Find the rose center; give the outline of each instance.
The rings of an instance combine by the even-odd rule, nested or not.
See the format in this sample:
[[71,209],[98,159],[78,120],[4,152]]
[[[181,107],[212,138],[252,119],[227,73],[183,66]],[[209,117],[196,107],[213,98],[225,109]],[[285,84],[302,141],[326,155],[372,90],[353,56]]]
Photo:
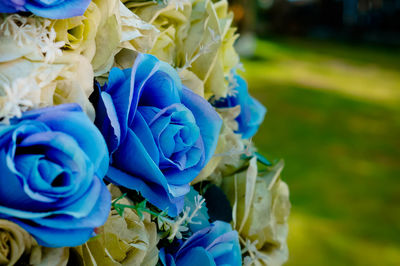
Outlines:
[[191,111],[181,104],[177,103],[161,110],[155,107],[141,107],[140,110],[142,114],[146,119],[153,134],[154,139],[158,147],[160,154],[160,163],[159,165],[161,169],[177,168],[183,170],[194,165],[200,160],[201,154],[198,143],[200,136],[200,131],[196,123],[196,121]]

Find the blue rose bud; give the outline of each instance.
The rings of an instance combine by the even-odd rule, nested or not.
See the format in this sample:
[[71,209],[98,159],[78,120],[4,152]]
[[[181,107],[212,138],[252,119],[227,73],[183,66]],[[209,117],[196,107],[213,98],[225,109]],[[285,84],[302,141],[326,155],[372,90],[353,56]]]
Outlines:
[[238,266],[242,265],[241,252],[237,232],[233,231],[230,224],[220,221],[216,221],[208,227],[196,232],[179,247],[173,251],[169,249],[161,249],[159,256],[164,266],[184,266],[188,265],[199,266],[221,266],[223,265]]
[[108,145],[111,157],[111,165],[106,177],[113,183],[139,192],[150,202],[162,210],[168,209],[168,214],[175,217],[183,208],[184,197],[189,191],[189,184],[198,174],[211,158],[215,150],[222,122],[219,116],[208,102],[188,89],[182,86],[177,72],[170,66],[151,55],[139,54],[136,59],[133,68],[122,70],[114,67],[110,72],[108,82],[101,90],[96,106],[96,123],[105,138]]
[[211,100],[214,106],[218,108],[224,108],[231,107],[240,106],[240,113],[236,120],[238,123],[239,129],[235,132],[241,134],[243,139],[248,139],[255,135],[259,127],[263,121],[266,113],[266,108],[257,100],[249,95],[246,81],[236,74],[235,73],[234,78],[237,82],[237,86],[235,86],[233,95],[229,95],[225,98],[221,98],[217,100]]
[[53,19],[61,19],[70,18],[75,16],[79,16],[83,15],[85,11],[88,7],[91,1],[92,0],[0,0],[0,13],[13,13],[21,11],[30,12],[38,16]]
[[102,180],[107,171],[109,161],[107,147],[102,135],[77,104],[65,104],[24,113],[20,119],[12,119],[10,125],[0,124],[0,219],[6,219],[18,224],[35,237],[40,245],[51,247],[75,246],[85,243],[93,234],[94,228],[98,227],[105,223],[111,206],[111,196]]

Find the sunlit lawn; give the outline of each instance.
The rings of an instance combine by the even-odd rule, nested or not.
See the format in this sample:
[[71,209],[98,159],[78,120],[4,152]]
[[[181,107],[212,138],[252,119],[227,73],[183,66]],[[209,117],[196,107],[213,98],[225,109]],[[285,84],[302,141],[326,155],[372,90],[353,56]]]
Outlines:
[[283,177],[291,187],[292,214],[290,220],[290,234],[289,238],[290,258],[288,265],[400,265],[400,52],[381,48],[354,46],[330,43],[293,40],[277,40],[273,41],[259,41],[255,60],[244,60],[246,71],[244,75],[248,80],[251,93],[268,107],[266,119],[255,139],[260,151],[271,160],[285,158],[286,165]]

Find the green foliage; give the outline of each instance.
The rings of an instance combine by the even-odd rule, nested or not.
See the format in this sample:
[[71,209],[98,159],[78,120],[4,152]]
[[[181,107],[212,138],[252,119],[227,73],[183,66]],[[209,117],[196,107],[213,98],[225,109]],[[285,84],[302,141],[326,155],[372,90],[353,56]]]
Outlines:
[[134,205],[129,205],[117,203],[127,195],[126,193],[125,193],[119,197],[112,202],[112,206],[117,212],[120,216],[123,216],[125,208],[129,208],[135,210],[140,219],[143,220],[143,213],[146,212],[157,218],[161,217],[165,217],[167,216],[165,212],[155,212],[153,211],[149,208],[147,208],[147,200],[144,200]]
[[283,178],[289,185],[291,191],[292,213],[289,221],[290,227],[289,241],[290,257],[288,265],[400,265],[400,84],[400,52],[383,48],[353,46],[329,42],[315,42],[300,40],[281,40],[259,41],[255,59],[243,62],[246,70],[243,74],[249,83],[250,93],[261,101],[269,109],[266,118],[254,140],[260,152],[272,161],[281,158],[285,159]]

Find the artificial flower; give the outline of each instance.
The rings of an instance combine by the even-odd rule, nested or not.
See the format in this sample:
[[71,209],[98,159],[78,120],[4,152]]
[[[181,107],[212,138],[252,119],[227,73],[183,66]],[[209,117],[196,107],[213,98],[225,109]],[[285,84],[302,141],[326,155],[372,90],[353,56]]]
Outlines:
[[10,119],[10,125],[0,124],[0,158],[1,180],[0,193],[0,218],[9,220],[19,225],[36,238],[38,244],[49,247],[74,246],[84,243],[93,235],[94,228],[100,226],[106,221],[111,203],[110,194],[102,180],[107,171],[109,159],[106,143],[98,130],[77,104],[67,104],[58,106],[40,109],[23,113],[22,118]]
[[[230,71],[238,62],[238,57],[233,48],[233,43],[237,36],[233,34],[234,30],[230,27],[232,22],[233,15],[227,11],[227,1],[222,0],[214,3],[209,0],[198,0],[193,2],[192,10],[190,18],[190,27],[181,47],[179,51],[178,67],[182,69],[187,69],[194,73],[199,79],[203,81],[204,90],[203,95],[207,100],[214,94],[217,98],[226,96],[227,92],[227,84],[225,81]],[[197,91],[199,88],[192,87],[192,90]]]
[[240,135],[234,132],[239,128],[236,119],[240,112],[240,106],[236,106],[229,108],[222,108],[216,109],[223,121],[222,128],[218,140],[218,142],[214,156],[191,184],[195,184],[201,181],[209,180],[216,184],[220,184],[222,176],[229,174],[232,170],[230,168],[237,169],[242,165],[241,156],[247,153],[251,143],[247,140],[242,139]]
[[[113,64],[114,56],[120,51],[121,33],[121,24],[119,12],[120,5],[120,1],[116,0],[93,0],[94,3],[100,12],[100,20],[97,27],[95,35],[95,52],[93,58],[89,58],[93,67],[95,77],[96,76],[101,75],[109,71]],[[92,29],[88,27],[87,31],[89,34]]]
[[36,62],[24,59],[19,59],[4,63],[0,63],[0,89],[3,93],[0,97],[0,104],[1,108],[0,115],[2,118],[7,117],[20,116],[22,112],[31,109],[56,105],[66,103],[78,102],[81,106],[90,117],[94,118],[94,110],[88,99],[93,90],[93,73],[90,63],[82,55],[70,55],[72,56],[59,58],[58,62],[51,64],[47,64],[43,62]]
[[85,11],[89,4],[91,0],[17,0],[19,1],[11,0],[0,0],[0,13],[12,13],[16,12],[25,11],[30,12],[38,16],[55,19],[60,19],[73,17],[82,15]]
[[168,209],[168,214],[172,216],[179,214],[183,207],[184,195],[189,192],[189,182],[193,180],[213,155],[221,126],[221,119],[209,103],[188,89],[182,86],[177,72],[168,64],[159,60],[152,55],[138,54],[132,68],[123,70],[114,67],[109,74],[108,83],[102,87],[96,105],[96,118],[95,122],[106,139],[109,148],[111,159],[111,165],[106,177],[116,184],[138,191],[151,203],[163,210]]
[[57,34],[56,40],[65,42],[64,53],[78,53],[83,55],[92,63],[95,75],[98,76],[107,73],[113,65],[114,56],[123,48],[141,52],[147,52],[152,48],[155,40],[158,35],[158,30],[152,25],[143,21],[135,14],[128,9],[118,0],[93,0],[86,11],[82,16],[67,19],[57,20],[53,20],[52,24]]
[[200,266],[213,266],[226,265],[237,266],[241,265],[241,255],[237,231],[232,231],[232,228],[230,224],[220,221],[216,221],[209,226],[196,232],[186,240],[175,251],[168,248],[160,250],[160,259],[164,266],[183,266],[187,265]]
[[63,266],[67,265],[69,254],[69,248],[48,248],[39,246],[32,236],[22,228],[16,224],[10,221],[0,219],[0,265],[27,265],[27,264],[36,266],[45,265],[58,265]]
[[208,0],[185,1],[175,0],[163,5],[151,4],[135,4],[130,1],[124,3],[128,6],[144,20],[154,25],[159,29],[161,33],[155,43],[153,48],[149,53],[153,54],[169,63],[177,68],[181,77],[183,84],[201,96],[207,99],[214,95],[218,97],[225,97],[227,93],[227,83],[225,80],[228,76],[231,69],[237,65],[239,60],[238,56],[233,47],[233,44],[237,37],[235,34],[235,29],[231,27],[232,19],[232,14],[228,12],[226,0],[215,2]]
[[28,18],[13,14],[0,21],[0,68],[0,117],[6,120],[14,116],[20,116],[22,112],[32,109],[66,103],[78,102],[88,115],[94,118],[94,110],[88,99],[93,90],[93,69],[87,58],[78,54],[63,54],[60,49],[65,43],[55,41],[55,33],[48,20],[36,20],[32,17]]
[[282,265],[288,258],[288,248],[286,242],[288,231],[288,218],[290,210],[289,193],[287,186],[279,177],[283,167],[283,162],[278,163],[268,172],[262,175],[257,173],[257,160],[254,156],[249,162],[248,166],[245,170],[223,178],[221,187],[225,192],[233,207],[233,220],[234,228],[238,231],[244,251],[246,252],[245,260],[250,261],[256,265]]
[[[141,266],[139,265],[153,266],[157,264],[158,260],[158,250],[157,245],[159,238],[157,235],[157,227],[155,223],[151,221],[149,214],[143,213],[142,220],[133,209],[125,208],[122,217],[117,211],[112,209],[107,221],[104,225],[98,229],[98,236],[84,244],[76,248],[78,252],[82,257],[84,265],[90,265],[115,266],[120,265]],[[109,186],[113,199],[120,197],[121,193],[119,189],[111,184]],[[133,205],[127,198],[123,198],[117,203],[128,205]]]
[[139,52],[146,53],[152,49],[156,40],[160,33],[158,29],[153,25],[144,21],[136,14],[131,11],[120,1],[121,30],[122,34],[120,46],[126,48]]
[[184,42],[188,35],[191,26],[190,22],[190,18],[192,11],[192,6],[190,2],[185,0],[169,1],[165,3],[157,4],[153,2],[137,2],[129,0],[124,0],[124,4],[128,7],[143,20],[153,25],[158,29],[160,33],[157,37],[149,53],[154,55],[158,58],[176,67],[183,84],[199,95],[204,97],[204,81],[200,79],[197,75],[190,70],[191,65],[201,54],[210,50],[209,46],[205,47],[196,54],[191,55],[184,53],[185,47]]
[[179,1],[169,1],[164,3],[148,2],[136,2],[128,0],[123,0],[125,5],[143,20],[157,28],[160,33],[154,41],[152,48],[147,52],[154,55],[161,60],[175,66],[177,65],[177,54],[180,47],[183,43],[183,39],[186,37],[189,24],[189,18],[191,11],[191,3],[188,1],[181,1],[177,3]]
[[67,53],[73,52],[84,55],[91,62],[96,52],[96,36],[100,26],[106,19],[105,11],[100,9],[112,9],[113,1],[105,1],[109,4],[97,5],[95,1],[91,1],[85,13],[81,16],[65,19],[57,19],[51,21],[51,25],[54,29],[56,33],[56,40],[64,42],[63,50]]
[[216,101],[211,100],[216,108],[228,108],[238,106],[240,106],[240,114],[236,118],[238,125],[236,132],[237,133],[241,134],[243,139],[248,139],[254,136],[264,119],[266,112],[266,108],[257,100],[249,95],[246,81],[238,75],[234,73],[233,79],[230,84],[232,87],[232,94],[224,98],[220,98]]
[[54,30],[50,25],[51,24],[50,20],[44,19],[39,19],[35,17],[26,17],[16,14],[11,14],[0,17],[0,35],[1,39],[0,46],[0,62],[5,62],[20,58],[25,58],[34,61],[39,61],[48,63],[52,63],[56,58],[58,56],[62,55],[61,48],[65,43],[56,41],[56,34]]
[[0,265],[13,265],[25,254],[29,254],[35,244],[35,240],[26,231],[16,224],[12,222],[5,220],[0,219]]

